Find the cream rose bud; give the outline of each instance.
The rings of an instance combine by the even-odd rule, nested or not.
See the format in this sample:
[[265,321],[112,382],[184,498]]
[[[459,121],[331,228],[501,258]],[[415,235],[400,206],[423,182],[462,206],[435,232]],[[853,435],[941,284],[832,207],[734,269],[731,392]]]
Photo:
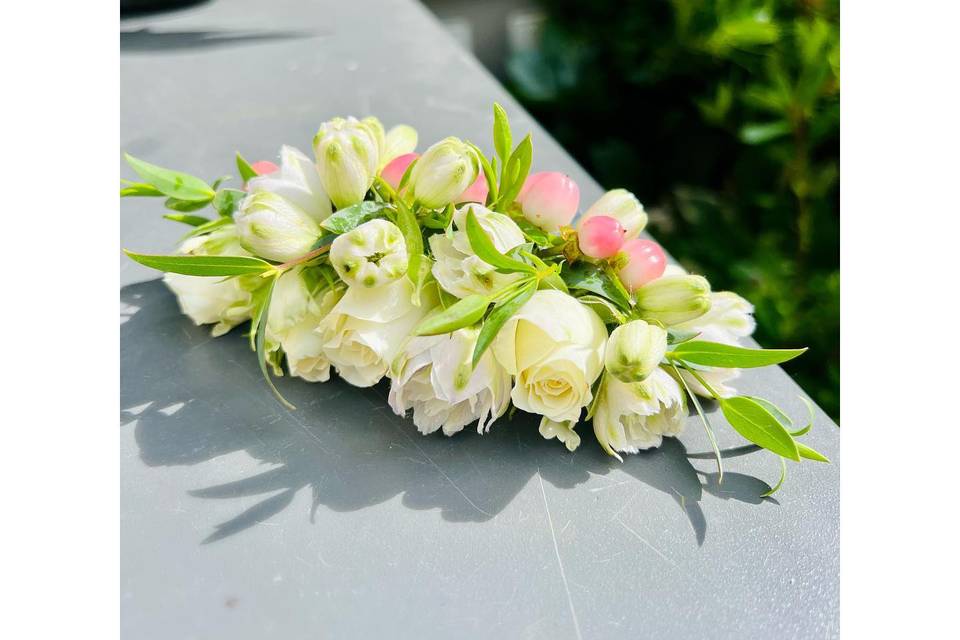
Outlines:
[[502,254],[526,241],[519,227],[509,216],[491,211],[480,205],[472,204],[462,206],[454,212],[454,224],[457,229],[450,234],[434,234],[428,239],[435,262],[432,268],[432,274],[444,290],[460,298],[475,294],[485,295],[492,293],[521,278],[520,274],[498,274],[495,268],[477,257],[471,247],[465,229],[466,213],[472,209],[480,226]]
[[475,421],[479,433],[489,430],[490,425],[507,410],[510,400],[511,378],[487,351],[475,368],[471,366],[472,355],[479,332],[477,329],[460,329],[450,334],[411,338],[395,360],[391,369],[390,407],[402,417],[408,409],[413,409],[413,420],[419,431],[428,434],[440,429],[449,437]]
[[379,165],[381,148],[383,144],[382,127],[367,120],[362,122],[352,118],[335,118],[321,125],[313,141],[318,170],[323,187],[336,207],[340,209],[362,201],[373,182]]
[[667,350],[667,332],[660,327],[649,324],[642,320],[635,320],[614,329],[610,335],[605,348],[605,368],[612,375],[624,383],[640,382],[658,367]]
[[652,281],[636,290],[635,299],[643,320],[656,321],[668,326],[684,323],[704,315],[711,308],[710,287],[709,282],[701,276],[691,275],[677,275],[673,276],[663,276]]
[[[171,273],[166,273],[162,279],[176,296],[180,310],[197,325],[214,324],[211,335],[218,336],[225,334],[233,327],[249,319],[253,306],[252,293],[264,282],[257,276],[248,276],[228,278],[193,276]],[[181,243],[177,253],[189,255],[221,255],[244,256],[250,255],[239,245],[235,226],[230,223],[209,234],[190,238]]]
[[321,222],[331,214],[332,210],[331,202],[324,189],[316,167],[312,160],[295,148],[283,145],[280,152],[281,165],[278,171],[251,179],[247,186],[248,193],[271,192],[284,198],[301,209],[316,222]]
[[316,329],[322,339],[324,352],[342,378],[355,386],[366,387],[376,384],[384,375],[406,338],[423,317],[426,311],[436,305],[436,298],[426,288],[421,294],[421,306],[412,305],[413,286],[409,279],[404,278],[376,288],[350,287]]
[[607,192],[590,207],[577,221],[577,229],[581,229],[584,222],[593,216],[604,215],[615,219],[626,229],[625,240],[636,238],[646,226],[648,220],[648,216],[639,200],[630,192],[624,189],[614,189]]
[[329,379],[330,363],[324,352],[322,339],[315,329],[340,298],[343,289],[327,289],[323,291],[312,291],[310,283],[318,280],[300,268],[296,268],[283,274],[275,284],[268,313],[266,336],[268,352],[276,352],[278,348],[284,353],[290,375],[312,382],[321,382]]
[[678,383],[661,368],[657,368],[645,381],[637,383],[624,383],[611,376],[604,376],[593,416],[593,427],[596,438],[607,453],[622,460],[618,453],[636,453],[640,450],[660,446],[663,436],[676,436],[682,431],[687,413],[685,397]]
[[380,167],[383,168],[390,162],[398,157],[414,152],[418,142],[418,133],[413,127],[401,124],[393,127],[386,134],[384,151],[380,161]]
[[401,278],[407,272],[408,256],[405,240],[399,228],[391,222],[381,219],[375,219],[364,223],[352,230],[337,237],[332,243],[329,254],[330,261],[342,280],[350,286],[377,287]]
[[321,232],[319,225],[305,211],[289,200],[276,193],[263,191],[250,194],[244,198],[234,218],[240,242],[244,248],[259,257],[280,262],[287,262],[303,255],[310,251]]
[[510,374],[516,377],[511,397],[517,408],[544,416],[558,422],[577,421],[582,410],[592,399],[591,386],[602,371],[606,328],[597,314],[568,295],[556,290],[539,290],[501,328],[492,346],[496,358]]
[[454,202],[476,179],[480,171],[479,160],[471,148],[456,137],[448,137],[427,149],[414,166],[410,174],[409,185],[415,200],[427,208],[436,209]]

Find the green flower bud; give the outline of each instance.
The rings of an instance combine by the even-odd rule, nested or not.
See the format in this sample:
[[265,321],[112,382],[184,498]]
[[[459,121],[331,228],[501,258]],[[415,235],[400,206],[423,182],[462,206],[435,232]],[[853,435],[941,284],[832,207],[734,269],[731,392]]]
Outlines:
[[351,118],[335,118],[321,125],[313,141],[314,150],[321,182],[332,202],[340,209],[361,202],[372,184],[377,171],[384,138],[382,125],[368,118],[361,122]]
[[709,311],[711,303],[709,282],[701,276],[691,275],[662,276],[639,288],[634,295],[642,318],[648,321],[656,321],[668,326],[677,324],[697,318]]
[[605,348],[605,367],[608,372],[622,382],[630,383],[643,381],[655,370],[665,355],[667,348],[667,332],[659,326],[652,325],[642,320],[636,320],[615,328],[610,335]]
[[320,227],[305,211],[284,197],[276,193],[264,191],[250,194],[244,200],[234,218],[238,237],[243,248],[259,257],[280,262],[287,262],[308,253],[321,233]]
[[454,202],[476,179],[480,171],[479,160],[473,150],[456,137],[448,137],[427,149],[412,170],[410,177],[410,186],[415,199],[427,208],[434,209],[440,208]]

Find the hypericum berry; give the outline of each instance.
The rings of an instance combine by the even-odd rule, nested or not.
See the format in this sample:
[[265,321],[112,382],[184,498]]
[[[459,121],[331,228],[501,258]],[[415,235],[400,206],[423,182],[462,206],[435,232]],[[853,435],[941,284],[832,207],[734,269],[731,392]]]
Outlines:
[[624,243],[622,250],[627,254],[629,261],[620,271],[618,275],[628,290],[634,291],[663,275],[666,267],[666,256],[659,244],[650,240],[642,239],[633,239]]
[[457,202],[461,203],[468,202],[475,202],[481,204],[485,203],[489,191],[485,176],[481,171],[471,186],[469,187],[458,197]]
[[411,163],[420,156],[416,153],[408,153],[399,156],[390,161],[381,171],[380,177],[390,185],[393,189],[397,189],[404,174]]
[[533,224],[547,231],[556,232],[562,226],[569,225],[576,213],[579,205],[580,194],[578,186],[570,177],[558,172],[542,172],[531,175],[526,181],[523,188],[517,198],[526,219]]
[[278,171],[279,167],[271,161],[262,160],[253,163],[250,167],[259,176],[266,175]]
[[615,218],[604,215],[595,215],[583,223],[578,234],[579,247],[582,253],[592,258],[603,259],[614,256],[624,246],[626,230]]

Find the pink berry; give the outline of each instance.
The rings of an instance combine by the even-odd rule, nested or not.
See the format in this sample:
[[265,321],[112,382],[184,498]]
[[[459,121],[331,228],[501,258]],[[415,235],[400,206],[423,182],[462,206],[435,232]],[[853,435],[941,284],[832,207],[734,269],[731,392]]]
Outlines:
[[399,156],[390,161],[382,170],[380,176],[383,180],[390,184],[392,188],[397,189],[404,174],[411,163],[420,156],[416,153],[407,153]]
[[266,175],[278,171],[279,167],[274,163],[269,161],[262,160],[253,163],[250,167],[259,175]]
[[531,175],[527,180],[517,199],[527,220],[544,230],[555,232],[562,226],[569,225],[576,214],[580,199],[579,188],[573,180],[564,174],[557,172],[544,172]]
[[582,224],[578,235],[580,251],[591,258],[603,259],[612,257],[624,246],[626,230],[615,218],[604,215],[594,215]]
[[666,256],[660,245],[655,242],[644,239],[633,239],[624,243],[622,249],[629,256],[629,261],[626,266],[621,269],[618,275],[628,290],[633,291],[663,275],[666,267]]
[[482,204],[485,203],[489,191],[484,174],[481,172],[471,186],[466,189],[457,199],[456,202],[474,202]]

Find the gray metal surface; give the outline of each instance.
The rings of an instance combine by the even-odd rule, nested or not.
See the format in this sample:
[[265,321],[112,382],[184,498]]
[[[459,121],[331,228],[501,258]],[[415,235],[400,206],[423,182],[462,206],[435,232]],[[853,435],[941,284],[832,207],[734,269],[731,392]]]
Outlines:
[[[288,413],[269,394],[240,332],[215,340],[179,314],[174,300],[151,272],[121,258],[121,629],[127,638],[437,638],[456,637],[603,638],[607,637],[822,638],[838,634],[839,564],[839,440],[837,427],[819,409],[809,443],[833,459],[833,465],[790,464],[787,484],[774,500],[758,497],[779,475],[775,457],[761,453],[730,458],[723,486],[717,486],[713,462],[688,454],[710,450],[694,418],[680,439],[620,464],[606,457],[588,434],[576,455],[540,438],[528,417],[499,422],[488,436],[424,437],[386,407],[386,388],[356,389],[338,380],[318,386],[284,379],[277,384],[299,409]],[[421,132],[421,148],[448,133],[487,142],[493,99],[505,105],[517,130],[535,134],[535,168],[565,170],[579,182],[586,204],[601,190],[467,53],[461,52],[420,5],[408,0],[305,3],[286,1],[216,2],[176,15],[122,23],[121,47],[121,141],[125,151],[212,179],[230,171],[235,149],[252,159],[273,158],[282,142],[306,149],[319,122],[336,114],[377,115],[387,124],[410,123]],[[162,219],[156,201],[123,202],[122,245],[146,252],[168,252],[183,229]],[[802,420],[801,390],[777,368],[745,374],[740,389],[764,395]],[[743,444],[729,428],[721,427],[721,447]]]

